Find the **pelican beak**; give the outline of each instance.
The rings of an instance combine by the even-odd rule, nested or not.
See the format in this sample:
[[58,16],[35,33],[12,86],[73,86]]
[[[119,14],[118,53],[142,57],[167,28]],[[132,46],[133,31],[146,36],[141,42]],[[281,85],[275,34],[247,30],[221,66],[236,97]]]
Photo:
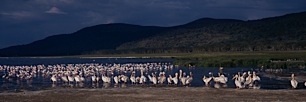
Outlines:
[[235,75],[232,79],[233,80],[239,76]]

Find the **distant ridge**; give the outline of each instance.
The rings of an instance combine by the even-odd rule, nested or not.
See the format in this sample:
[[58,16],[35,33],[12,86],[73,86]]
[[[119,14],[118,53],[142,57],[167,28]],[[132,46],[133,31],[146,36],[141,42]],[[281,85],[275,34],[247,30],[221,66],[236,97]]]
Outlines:
[[186,24],[170,27],[143,26],[119,23],[111,24],[103,24],[84,28],[74,33],[68,34],[61,34],[47,37],[47,38],[33,42],[29,44],[13,46],[1,49],[0,50],[0,56],[61,56],[87,54],[107,54],[130,53],[177,53],[200,52],[210,52],[217,51],[222,52],[233,51],[281,51],[306,50],[306,12],[299,13],[293,13],[282,16],[266,18],[257,20],[244,21],[232,19],[224,19],[202,18]]

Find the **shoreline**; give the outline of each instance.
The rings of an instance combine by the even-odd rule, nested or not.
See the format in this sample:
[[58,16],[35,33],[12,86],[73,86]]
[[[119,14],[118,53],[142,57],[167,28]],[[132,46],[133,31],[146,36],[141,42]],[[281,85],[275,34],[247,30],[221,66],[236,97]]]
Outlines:
[[22,101],[26,102],[37,101],[53,102],[62,101],[129,101],[127,102],[136,101],[168,101],[172,102],[173,101],[225,101],[229,102],[236,101],[304,101],[306,100],[305,93],[306,95],[306,90],[287,89],[281,90],[265,90],[261,89],[257,90],[249,89],[217,89],[205,87],[174,87],[160,88],[151,87],[147,88],[126,88],[118,89],[114,88],[104,89],[67,89],[65,88],[55,89],[36,91],[26,91],[18,93],[0,93],[1,101]]
[[116,54],[94,55],[83,55],[61,56],[40,56],[18,57],[0,57],[4,59],[7,58],[77,58],[84,59],[89,58],[87,59],[112,58],[116,59],[125,58],[129,58],[158,59],[170,59],[174,60],[175,65],[183,66],[187,66],[210,67],[246,67],[269,68],[306,68],[305,63],[306,65],[306,51],[262,51],[260,52],[217,52],[195,53],[170,53],[166,54],[162,53],[156,54]]

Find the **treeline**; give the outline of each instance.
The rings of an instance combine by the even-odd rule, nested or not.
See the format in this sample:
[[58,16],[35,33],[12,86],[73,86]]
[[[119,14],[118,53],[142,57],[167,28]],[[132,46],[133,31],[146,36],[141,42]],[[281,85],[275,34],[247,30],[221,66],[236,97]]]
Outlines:
[[306,50],[306,46],[305,48],[306,43],[296,44],[288,44],[268,45],[263,44],[253,45],[247,45],[239,44],[235,45],[234,43],[232,44],[221,44],[209,45],[202,47],[191,47],[187,48],[183,47],[179,48],[161,48],[147,49],[143,48],[126,50],[101,50],[83,53],[84,54],[98,55],[109,54],[158,54],[177,53],[198,53],[217,52],[235,52],[254,51],[302,51]]
[[185,60],[179,59],[174,62],[175,65],[185,66],[189,66],[208,67],[231,67],[229,68],[236,67],[242,67],[261,68],[283,68],[281,69],[290,68],[305,68],[306,66],[306,62],[291,62],[275,63],[268,59],[217,59],[211,58],[213,59],[209,59],[191,60]]
[[175,57],[175,64],[177,65],[186,66],[190,66],[211,67],[241,67],[262,68],[306,68],[306,56],[305,51],[298,52],[292,51],[286,52],[276,52],[272,51],[272,52],[230,52],[223,53],[225,52],[217,53],[195,54],[190,54],[192,55],[188,56]]

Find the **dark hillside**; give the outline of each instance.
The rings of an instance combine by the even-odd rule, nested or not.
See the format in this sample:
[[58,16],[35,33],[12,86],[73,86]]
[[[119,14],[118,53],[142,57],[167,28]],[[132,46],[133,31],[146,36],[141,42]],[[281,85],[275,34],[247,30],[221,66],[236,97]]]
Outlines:
[[266,18],[257,20],[245,21],[230,19],[220,19],[204,18],[182,25],[170,27],[165,27],[143,26],[117,23],[115,24],[103,24],[85,28],[71,34],[64,34],[52,36],[46,38],[29,44],[14,46],[2,49],[0,49],[0,56],[56,56],[69,55],[92,54],[105,54],[128,53],[178,53],[201,52],[213,52],[217,51],[220,52],[253,51],[285,51],[306,50],[306,12],[299,13],[289,14],[283,16]]

